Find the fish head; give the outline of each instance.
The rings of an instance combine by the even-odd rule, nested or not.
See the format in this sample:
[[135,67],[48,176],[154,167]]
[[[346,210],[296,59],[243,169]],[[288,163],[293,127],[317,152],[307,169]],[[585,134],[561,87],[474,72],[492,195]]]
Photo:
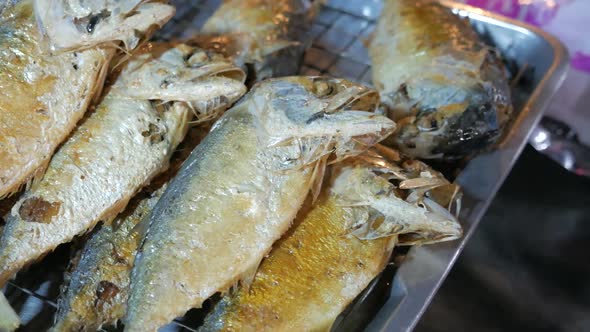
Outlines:
[[180,43],[148,43],[140,48],[132,57],[123,56],[122,64],[117,66],[115,83],[110,87],[109,95],[120,98],[129,98],[143,100],[156,100],[161,103],[174,102],[182,102],[189,106],[194,112],[197,117],[196,122],[202,122],[215,119],[226,109],[234,103],[246,92],[245,82],[245,73],[237,66],[217,53]]
[[462,236],[462,228],[456,217],[450,211],[452,207],[460,208],[460,192],[458,186],[449,182],[438,172],[421,162],[413,160],[399,160],[390,158],[391,154],[382,153],[384,147],[378,146],[363,154],[346,160],[332,167],[331,175],[330,195],[335,196],[339,204],[347,208],[348,216],[346,221],[352,234],[362,240],[368,240],[397,235],[399,245],[425,244],[453,240]]
[[51,51],[63,51],[85,49],[106,44],[117,44],[121,41],[127,50],[133,50],[140,42],[148,39],[155,27],[159,27],[171,19],[175,12],[174,7],[157,1],[141,0],[124,0],[120,1],[112,0],[101,1],[81,0],[34,0],[34,11],[41,32],[48,40]]
[[248,110],[256,120],[261,132],[267,137],[271,146],[297,145],[301,147],[300,158],[304,164],[335,152],[336,160],[363,152],[395,131],[395,123],[386,117],[374,113],[378,102],[378,95],[376,91],[359,84],[342,79],[323,77],[284,77],[264,81],[256,84],[248,95],[239,103],[251,105]]
[[383,96],[384,101],[390,108],[390,116],[399,123],[399,129],[396,133],[394,145],[410,156],[428,159],[438,158],[449,159],[458,159],[483,150],[497,141],[512,112],[509,89],[504,73],[500,71],[501,65],[493,65],[498,59],[487,52],[488,56],[483,56],[482,65],[477,68],[454,68],[441,70],[438,75],[427,74],[409,79],[394,92]]

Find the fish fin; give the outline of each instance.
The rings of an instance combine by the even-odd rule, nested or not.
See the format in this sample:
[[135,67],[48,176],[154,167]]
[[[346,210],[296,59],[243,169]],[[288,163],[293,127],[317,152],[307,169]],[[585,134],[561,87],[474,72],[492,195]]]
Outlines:
[[26,190],[29,190],[37,185],[42,179],[49,165],[51,158],[49,158],[41,165],[35,171],[31,176],[29,181],[27,181],[26,186]]
[[146,237],[149,231],[150,225],[150,218],[146,216],[137,224],[136,224],[130,232],[130,236],[135,238],[137,246],[137,248],[141,248]]
[[[290,153],[299,146],[299,153],[280,166],[283,170],[300,168],[305,165],[309,166],[327,154],[335,155],[337,161],[360,154],[392,133],[396,126],[394,122],[385,117],[373,114],[378,98],[376,91],[354,83],[325,77],[288,77],[274,80],[278,83],[259,84],[254,87],[251,93],[274,96],[268,106],[263,108],[259,107],[250,111],[257,113],[257,126],[261,127],[260,133],[271,137],[270,145],[274,150],[269,153],[285,153],[280,151],[283,147],[291,145]],[[294,100],[305,101],[304,104],[286,102],[285,95],[290,95]],[[269,112],[279,108],[280,112]],[[280,131],[276,128],[286,128]],[[331,159],[330,164],[335,162]]]
[[20,325],[20,321],[19,317],[15,312],[2,292],[0,292],[0,331],[6,331],[10,332],[16,330]]
[[[179,144],[183,141],[187,134],[189,129],[189,125],[192,118],[192,112],[190,112],[190,108],[187,103],[181,102],[174,102],[170,110],[164,114],[165,120],[166,123],[174,126],[177,128],[168,128],[169,131],[176,133],[171,139],[171,146],[174,147],[170,150],[173,152]],[[170,166],[166,163],[166,169]],[[162,172],[166,170],[163,168]]]
[[94,104],[98,104],[102,96],[102,92],[104,88],[104,83],[108,74],[110,71],[109,66],[110,68],[110,62],[114,56],[114,52],[106,52],[105,56],[107,57],[103,63],[102,67],[100,68],[96,77],[95,82],[97,82],[94,87],[93,91],[91,91],[92,98],[91,102]]
[[322,186],[324,179],[326,168],[327,161],[330,155],[325,155],[318,160],[315,165],[314,168],[311,179],[311,183],[312,205],[316,202],[321,192]]
[[241,276],[240,286],[244,288],[247,292],[254,281],[260,265],[264,257],[263,257],[255,264],[254,264],[244,271]]

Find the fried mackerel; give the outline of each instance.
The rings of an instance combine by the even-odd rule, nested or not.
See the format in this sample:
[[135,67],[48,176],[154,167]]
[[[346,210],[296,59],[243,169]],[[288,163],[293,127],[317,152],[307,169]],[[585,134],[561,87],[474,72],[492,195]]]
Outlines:
[[[39,178],[43,173],[54,151],[70,133],[84,114],[90,101],[101,90],[110,59],[116,53],[119,42],[119,35],[110,35],[96,40],[96,35],[83,29],[73,31],[56,28],[73,20],[66,12],[55,16],[52,21],[35,21],[32,0],[14,1],[2,1],[0,8],[0,198],[14,193],[31,180]],[[119,21],[118,32],[123,35],[148,36],[148,27],[161,25],[173,16],[174,8],[159,3],[159,10],[148,15],[143,14],[144,3],[135,8],[141,13],[131,19],[127,17],[128,12],[122,11],[111,15]],[[66,52],[50,52],[48,45],[54,40],[46,38],[45,33],[58,36],[65,43],[69,43],[71,50]],[[95,22],[94,29],[112,29],[108,22]],[[76,48],[80,35],[85,35],[84,51]],[[35,6],[44,6],[60,2],[37,0]],[[121,1],[126,4],[132,1]]]
[[205,112],[208,106],[217,113],[220,97],[228,105],[235,101],[245,92],[244,73],[230,62],[220,58],[207,58],[204,51],[186,45],[148,44],[140,53],[127,63],[113,85],[106,93],[101,102],[89,115],[53,157],[43,178],[26,191],[9,213],[4,231],[0,240],[0,285],[4,283],[22,267],[51,251],[58,245],[90,230],[100,221],[108,223],[124,209],[131,197],[147,184],[155,176],[167,168],[170,157],[185,135],[194,109],[198,108],[200,113]]
[[310,190],[316,193],[328,158],[334,152],[339,158],[360,153],[392,132],[396,124],[385,117],[373,114],[377,101],[376,91],[344,80],[315,77],[288,77],[260,82],[236,105],[223,115],[200,145],[194,150],[152,211],[150,218],[150,227],[133,269],[128,309],[124,322],[126,331],[154,331],[191,308],[200,307],[205,300],[217,292],[224,292],[241,280],[250,279],[264,256],[268,253],[272,245],[290,226]]
[[400,124],[398,130],[388,142],[413,157],[452,159],[466,156],[490,146],[498,139],[512,112],[508,82],[503,65],[496,51],[480,41],[467,19],[455,15],[447,8],[434,1],[424,0],[386,0],[370,46],[374,83],[391,118]]
[[204,47],[210,47],[232,57],[237,64],[246,67],[250,81],[259,81],[265,78],[293,75],[297,74],[300,66],[303,54],[310,44],[309,33],[313,20],[319,11],[320,6],[325,0],[229,0],[223,2],[219,9],[208,20],[200,32],[205,35],[194,39]]
[[199,126],[190,130],[186,139],[182,142],[173,156],[170,168],[132,199],[124,212],[119,215],[111,224],[104,224],[90,234],[84,246],[73,260],[66,274],[64,283],[61,288],[53,331],[95,331],[107,326],[113,326],[125,315],[131,272],[137,250],[148,227],[147,217],[164,191],[168,182],[176,173],[193,148],[201,141],[208,131],[206,126]]
[[[440,174],[420,163],[410,161],[404,162],[389,160],[375,152],[334,166],[331,181],[313,207],[309,205],[300,211],[292,229],[276,244],[270,254],[261,264],[252,283],[241,287],[238,291],[227,295],[218,303],[206,319],[201,331],[328,331],[337,317],[345,308],[383,269],[388,261],[394,245],[423,244],[440,242],[456,239],[462,235],[461,226],[446,208],[457,188],[444,179]],[[435,188],[447,194],[435,196],[430,193]],[[395,181],[399,184],[395,187],[389,180]]]

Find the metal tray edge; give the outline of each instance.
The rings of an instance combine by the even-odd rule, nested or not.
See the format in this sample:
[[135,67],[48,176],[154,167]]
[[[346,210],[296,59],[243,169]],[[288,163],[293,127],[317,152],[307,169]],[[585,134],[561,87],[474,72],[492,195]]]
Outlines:
[[[387,308],[387,304],[375,315],[375,319],[367,327],[366,331],[409,331],[413,330],[445,279],[491,203],[490,199],[476,201],[475,209],[469,214],[469,223],[462,240],[423,247],[415,247],[410,250],[407,260],[401,265],[394,278],[391,297],[400,299],[399,305],[393,308]],[[492,20],[520,30],[524,33],[535,34],[547,42],[553,50],[554,54],[551,65],[531,95],[502,141],[493,152],[491,157],[499,158],[504,170],[498,174],[496,183],[488,192],[489,196],[495,196],[526,144],[528,137],[540,120],[551,99],[563,82],[567,72],[569,55],[564,45],[554,36],[534,26],[475,7],[452,1],[440,0],[442,4],[464,15]],[[416,282],[413,286],[405,283],[418,276],[420,268],[416,268],[416,264],[421,264],[426,260],[435,260],[432,273],[436,276],[428,278],[427,283]],[[467,168],[473,169],[475,161],[490,161],[484,156],[479,156],[470,162]],[[464,227],[468,220],[461,220]]]

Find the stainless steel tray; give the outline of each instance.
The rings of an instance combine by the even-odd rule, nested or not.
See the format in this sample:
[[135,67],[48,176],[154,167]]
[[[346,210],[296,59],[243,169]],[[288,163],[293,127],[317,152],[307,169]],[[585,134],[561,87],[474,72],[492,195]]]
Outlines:
[[[459,241],[428,246],[396,249],[394,261],[340,317],[333,328],[339,331],[408,331],[414,327],[459,255],[520,153],[530,133],[534,129],[550,99],[563,80],[567,66],[567,53],[559,41],[536,28],[471,7],[453,2],[442,2],[458,14],[469,18],[477,31],[488,43],[501,51],[513,72],[525,73],[513,88],[513,96],[516,116],[505,136],[497,147],[467,162],[455,179],[463,187],[464,195],[460,218],[466,235]],[[330,0],[322,10],[311,32],[312,46],[305,55],[301,74],[339,76],[371,84],[370,64],[364,42],[370,35],[382,6],[381,0],[350,1],[344,0]],[[20,331],[44,331],[51,325],[59,287],[70,252],[69,246],[61,246],[58,250],[11,282],[5,289],[8,298],[20,315],[24,324]],[[200,26],[219,4],[221,0],[173,1],[177,8],[176,16],[157,36],[164,39],[186,38],[197,33]],[[203,312],[192,310],[185,317],[166,327],[165,331],[194,331],[199,324]]]

